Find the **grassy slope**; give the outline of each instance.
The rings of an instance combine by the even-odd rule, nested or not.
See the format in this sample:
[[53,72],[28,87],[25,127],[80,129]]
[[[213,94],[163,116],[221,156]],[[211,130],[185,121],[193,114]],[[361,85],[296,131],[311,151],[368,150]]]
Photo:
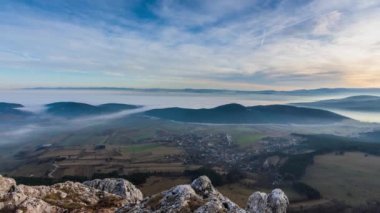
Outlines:
[[307,169],[305,175],[302,179],[302,181],[319,190],[324,198],[333,199],[338,199],[346,202],[352,205],[364,204],[368,200],[380,200],[380,193],[378,189],[380,188],[380,181],[378,178],[380,175],[380,157],[370,155],[366,157],[364,153],[356,152],[348,152],[343,155],[327,154],[314,157],[314,164]]

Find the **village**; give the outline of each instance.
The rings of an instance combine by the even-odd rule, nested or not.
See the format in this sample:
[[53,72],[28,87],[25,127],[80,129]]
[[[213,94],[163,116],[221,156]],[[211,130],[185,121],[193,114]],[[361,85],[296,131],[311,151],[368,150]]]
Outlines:
[[290,135],[287,137],[266,137],[257,142],[258,144],[255,148],[241,147],[234,141],[234,137],[227,133],[205,133],[201,134],[189,133],[188,134],[176,135],[166,135],[162,141],[164,141],[169,144],[179,147],[185,151],[184,155],[173,157],[175,156],[165,156],[169,158],[182,161],[184,164],[197,165],[222,168],[226,170],[233,168],[237,168],[246,171],[256,171],[262,167],[262,156],[270,155],[270,153],[297,153],[299,150],[296,145],[303,139],[296,136]]

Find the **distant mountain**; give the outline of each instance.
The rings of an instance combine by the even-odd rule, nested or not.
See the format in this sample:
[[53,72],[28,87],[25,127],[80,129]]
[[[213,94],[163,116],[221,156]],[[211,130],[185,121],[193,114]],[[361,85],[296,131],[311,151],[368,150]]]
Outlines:
[[322,101],[303,103],[294,103],[293,105],[312,107],[322,108],[339,109],[345,110],[362,111],[380,112],[380,97],[378,96],[373,96],[363,95],[361,96],[353,96],[341,99],[322,100]]
[[358,137],[358,139],[362,140],[360,141],[375,143],[380,143],[380,130],[376,130],[371,132],[361,133]]
[[0,110],[5,109],[13,109],[20,108],[24,107],[24,106],[20,104],[12,103],[0,102]]
[[315,109],[304,108],[292,106],[282,105],[259,106],[247,107],[237,104],[227,104],[215,108],[207,109],[195,109],[175,108],[157,109],[146,111],[145,114],[151,116],[159,118],[185,122],[208,123],[242,124],[263,124],[267,123],[284,124],[294,123],[295,124],[314,124],[338,122],[347,119],[346,117],[327,111]]
[[104,90],[127,91],[144,92],[157,93],[161,92],[170,93],[186,93],[209,94],[257,94],[290,95],[296,96],[319,95],[325,95],[348,94],[362,95],[365,94],[380,94],[380,88],[323,88],[313,89],[291,90],[287,91],[273,90],[237,90],[215,89],[194,89],[190,88],[182,89],[153,88],[134,88],[112,87],[49,87],[39,87],[37,88],[28,88],[35,90]]
[[101,115],[120,112],[126,110],[136,109],[140,107],[135,105],[121,104],[112,103],[99,105],[97,106],[83,103],[71,102],[58,102],[54,103],[48,104],[45,106],[47,107],[46,112],[49,114],[62,117],[69,118],[81,117],[88,116]]
[[8,122],[24,118],[29,116],[33,114],[32,113],[21,110],[18,108],[23,108],[24,106],[20,104],[0,102],[0,121],[5,121],[3,122],[10,121]]

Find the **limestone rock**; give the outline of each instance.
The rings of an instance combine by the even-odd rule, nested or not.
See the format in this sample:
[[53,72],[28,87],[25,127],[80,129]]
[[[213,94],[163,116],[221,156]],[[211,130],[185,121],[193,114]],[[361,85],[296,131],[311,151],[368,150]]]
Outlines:
[[0,195],[4,195],[5,194],[11,190],[11,188],[16,186],[16,181],[13,179],[4,177],[0,175]]
[[24,194],[30,197],[44,197],[49,195],[50,194],[62,193],[64,192],[60,192],[49,186],[29,186],[20,184],[15,187],[15,192],[19,193]]
[[254,192],[248,199],[247,205],[246,209],[248,213],[262,213],[266,212],[267,206],[267,195],[266,193],[258,192]]
[[287,208],[289,204],[289,201],[287,197],[284,192],[280,189],[274,189],[268,196],[267,200],[268,206],[271,210],[274,213],[285,213]]
[[133,184],[126,180],[120,178],[116,179],[107,178],[102,180],[98,179],[93,180],[84,182],[83,184],[96,189],[114,194],[122,197],[128,201],[130,203],[136,203],[140,202],[143,198],[143,196],[142,192],[133,185]]
[[130,213],[141,212],[166,212],[170,213],[179,212],[192,212],[196,209],[203,204],[201,197],[195,193],[194,189],[189,185],[179,185],[161,193],[154,195],[143,200],[140,204],[133,206],[126,206],[118,210],[118,212],[126,212]]
[[43,201],[43,200],[31,197],[32,198],[28,198],[20,204],[17,208],[16,212],[24,213],[63,213],[66,211],[65,210],[56,206],[51,205]]
[[191,187],[199,194],[203,196],[201,197],[208,198],[212,196],[216,196],[218,192],[215,189],[212,184],[210,179],[206,176],[200,176],[200,177],[196,179],[191,183]]
[[58,206],[61,206],[68,209],[83,208],[97,208],[99,209],[113,207],[119,207],[128,203],[125,199],[120,196],[92,188],[80,183],[68,181],[69,182],[59,183],[51,186],[50,193],[41,198],[48,202]]
[[115,211],[116,209],[129,203],[128,201],[121,196],[98,190],[80,183],[70,182],[59,183],[51,186],[34,186],[16,185],[16,183],[13,179],[1,177],[0,180],[1,189],[0,194],[1,199],[0,202],[0,211],[11,212],[62,212],[68,210],[72,212],[91,212],[94,208],[98,211],[109,210]]
[[222,212],[235,213],[246,212],[242,209],[236,204],[224,196],[218,191],[214,188],[210,180],[207,176],[201,176],[193,181],[191,184],[192,188],[200,195],[203,197],[206,202],[207,203],[196,211],[197,212],[210,212],[209,209],[217,210],[217,212]]
[[199,213],[214,212],[237,213],[244,213],[245,211],[220,193],[213,187],[209,178],[205,176],[202,176],[193,181],[191,185],[181,185],[174,187],[169,190],[144,199],[141,203],[134,206],[126,206],[118,210],[119,213],[128,213],[163,212],[173,213],[180,212],[194,212]]
[[289,201],[287,197],[284,192],[280,189],[274,189],[271,193],[267,195],[266,193],[258,192],[253,193],[249,198],[247,204],[247,208],[246,206],[247,213],[286,213],[287,208],[289,204]]
[[209,178],[205,176],[199,177],[190,184],[175,186],[168,190],[146,198],[142,199],[142,193],[134,185],[127,181],[122,179],[109,179],[88,181],[84,183],[71,182],[69,181],[48,186],[35,186],[17,185],[14,179],[4,177],[0,176],[0,212],[35,213],[61,213],[65,212],[76,213],[92,212],[103,213],[110,213],[114,212],[123,213],[178,213],[207,213],[211,212],[220,213],[285,213],[289,203],[288,199],[281,189],[275,189],[268,195],[261,192],[255,192],[249,197],[246,210],[241,208],[214,188]]

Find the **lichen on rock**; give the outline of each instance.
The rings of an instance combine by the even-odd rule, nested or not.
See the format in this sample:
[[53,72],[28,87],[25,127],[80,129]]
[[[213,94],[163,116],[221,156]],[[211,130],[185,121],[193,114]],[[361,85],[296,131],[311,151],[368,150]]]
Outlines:
[[286,212],[286,210],[289,204],[289,201],[287,197],[284,192],[280,189],[275,189],[268,195],[267,202],[268,206],[271,210],[274,213],[281,213]]
[[132,213],[139,212],[143,213],[148,212],[157,212],[155,213],[164,212],[172,213],[183,212],[189,212],[204,213],[209,212],[241,213],[245,213],[246,211],[224,196],[214,188],[209,178],[205,176],[201,176],[193,181],[190,185],[180,185],[158,194],[146,198],[140,203],[134,206],[126,206],[118,210],[119,213]]
[[248,199],[247,205],[246,209],[248,213],[255,213],[266,212],[267,206],[267,194],[262,192],[254,192]]
[[[68,181],[63,183],[58,183],[51,186],[35,186],[17,185],[14,179],[0,176],[0,212],[28,212],[32,213],[43,212],[55,213],[64,212],[82,212],[103,211],[115,212],[117,208],[119,208],[127,204],[135,203],[140,199],[142,199],[142,192],[136,188],[126,180],[114,182],[120,182],[133,190],[135,196],[128,194],[123,194],[126,196],[122,196],[94,188],[81,183]],[[108,180],[112,182],[112,178],[102,182],[107,185]]]
[[280,189],[274,189],[271,193],[267,194],[262,192],[256,192],[251,195],[248,200],[246,209],[247,213],[286,213],[287,208],[289,204],[289,201],[287,197],[284,192]]
[[176,186],[166,191],[147,197],[143,199],[141,191],[128,181],[123,179],[98,179],[81,183],[69,181],[48,186],[35,186],[17,185],[15,179],[0,176],[0,212],[46,213],[81,212],[96,212],[141,213],[191,213],[189,212],[201,213],[285,213],[289,203],[288,199],[285,194],[281,189],[275,189],[269,194],[258,192],[253,193],[249,198],[247,204],[246,209],[241,208],[214,188],[209,178],[204,175],[196,179],[190,184]]
[[126,180],[119,178],[114,179],[110,178],[105,178],[107,179],[97,179],[89,181],[85,181],[83,184],[96,189],[118,195],[128,200],[129,203],[136,203],[140,202],[143,198],[143,195],[140,190],[136,188],[133,184]]

